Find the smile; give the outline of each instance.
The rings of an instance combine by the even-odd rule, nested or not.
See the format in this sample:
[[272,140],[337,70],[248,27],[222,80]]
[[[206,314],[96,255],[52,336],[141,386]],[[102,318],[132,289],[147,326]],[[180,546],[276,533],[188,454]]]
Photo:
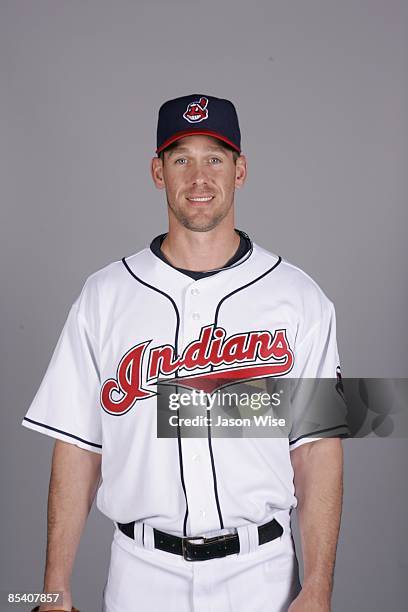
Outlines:
[[207,196],[203,197],[190,197],[186,198],[190,201],[195,202],[208,202],[213,199],[214,196]]
[[189,119],[192,120],[196,120],[200,118],[202,116],[198,114],[199,115],[189,115]]

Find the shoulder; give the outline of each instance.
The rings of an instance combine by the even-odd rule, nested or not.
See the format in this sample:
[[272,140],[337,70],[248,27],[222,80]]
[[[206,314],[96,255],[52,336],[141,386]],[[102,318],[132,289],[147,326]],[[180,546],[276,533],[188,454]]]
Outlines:
[[291,303],[296,305],[299,311],[305,313],[309,313],[311,317],[321,318],[324,314],[329,312],[333,307],[333,303],[319,284],[303,269],[287,260],[285,257],[276,254],[258,245],[254,244],[254,254],[258,257],[262,258],[265,262],[270,261],[271,266],[275,266],[269,276],[271,281],[279,288],[279,293],[282,297],[286,297]]
[[146,247],[138,252],[114,261],[104,266],[87,276],[84,282],[80,293],[75,302],[79,310],[81,310],[86,317],[91,312],[96,310],[100,304],[107,304],[112,301],[119,291],[123,290],[124,283],[132,281],[127,268],[130,262],[132,266],[141,268],[151,260],[150,253],[150,249]]

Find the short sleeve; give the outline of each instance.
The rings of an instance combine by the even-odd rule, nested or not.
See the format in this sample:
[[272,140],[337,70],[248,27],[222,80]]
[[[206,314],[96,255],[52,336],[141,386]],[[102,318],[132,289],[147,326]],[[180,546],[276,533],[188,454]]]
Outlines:
[[302,444],[328,437],[348,437],[349,433],[347,422],[347,407],[344,398],[341,377],[341,369],[336,336],[336,318],[334,306],[330,300],[326,300],[320,320],[312,327],[296,348],[295,358],[297,363],[296,373],[297,379],[292,399],[292,416],[291,429],[289,437],[289,449],[293,450]]
[[28,428],[76,445],[82,448],[98,453],[102,453],[102,438],[101,415],[99,400],[100,382],[97,354],[97,346],[80,306],[86,298],[86,283],[81,294],[71,307],[65,323],[40,386],[21,424]]

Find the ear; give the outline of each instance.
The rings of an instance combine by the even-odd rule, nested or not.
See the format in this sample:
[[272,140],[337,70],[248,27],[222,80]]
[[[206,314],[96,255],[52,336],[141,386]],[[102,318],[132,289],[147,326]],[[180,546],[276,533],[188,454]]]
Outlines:
[[235,170],[235,188],[239,188],[243,186],[246,180],[247,174],[247,161],[245,156],[242,154],[236,159]]
[[152,178],[156,188],[161,189],[165,188],[165,184],[163,176],[163,164],[162,160],[158,157],[154,157],[151,162],[151,172]]

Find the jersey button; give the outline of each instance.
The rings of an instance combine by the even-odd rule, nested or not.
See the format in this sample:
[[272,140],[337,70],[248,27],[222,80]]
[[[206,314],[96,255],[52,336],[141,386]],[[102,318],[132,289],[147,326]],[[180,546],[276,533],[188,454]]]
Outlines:
[[197,461],[200,459],[200,455],[199,454],[195,454],[192,456],[192,460],[196,462]]
[[200,292],[198,288],[197,287],[193,287],[191,290],[191,294],[194,295],[198,295]]
[[193,320],[199,320],[200,318],[200,314],[197,312],[193,312],[192,315]]
[[206,511],[205,510],[201,510],[200,513],[202,518],[205,518],[206,514]]

